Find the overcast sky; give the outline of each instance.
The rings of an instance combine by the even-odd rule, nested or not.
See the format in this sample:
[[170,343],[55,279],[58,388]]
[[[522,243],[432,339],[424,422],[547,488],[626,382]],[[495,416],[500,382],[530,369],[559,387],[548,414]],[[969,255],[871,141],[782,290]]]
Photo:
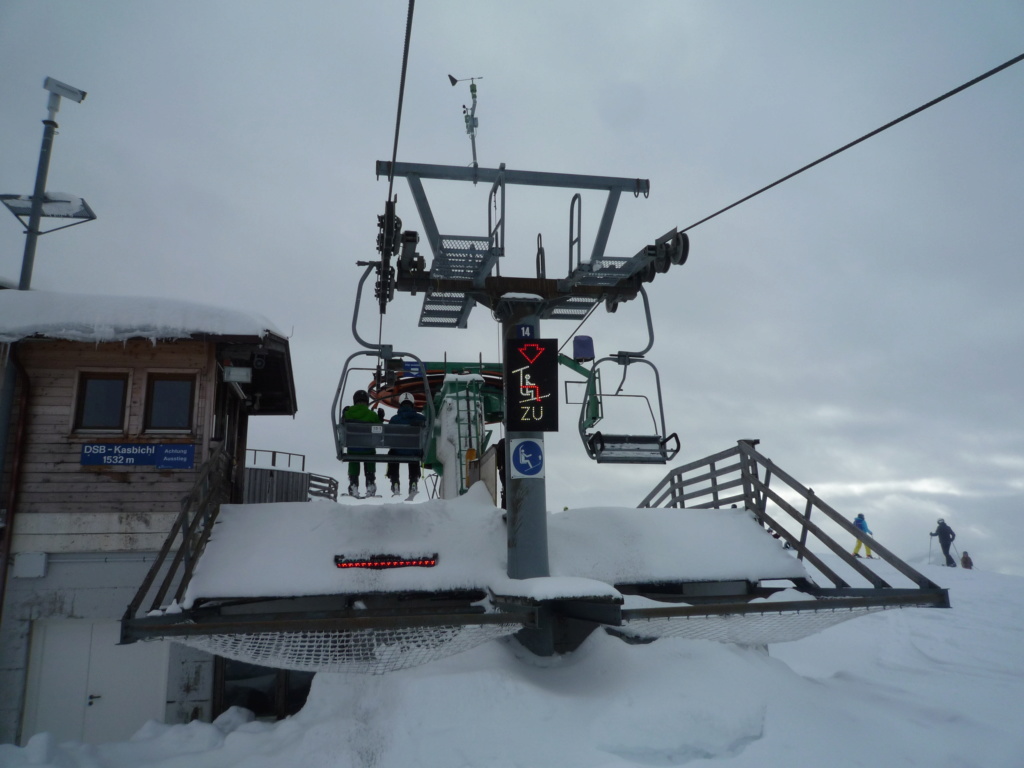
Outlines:
[[[1024,574],[1024,215],[1024,63],[1017,65],[690,232],[691,259],[649,285],[657,338],[649,357],[662,372],[669,426],[683,442],[677,464],[722,450],[741,438],[760,438],[760,450],[846,515],[864,511],[878,539],[906,558],[925,552],[937,517],[946,517],[979,567]],[[300,411],[296,419],[255,418],[249,445],[307,454],[310,469],[341,477],[330,434],[330,405],[345,358],[357,348],[349,331],[359,260],[375,258],[376,221],[388,192],[373,163],[391,157],[407,6],[405,2],[174,2],[9,0],[0,9],[0,193],[31,193],[50,76],[89,92],[82,105],[63,100],[47,189],[85,196],[99,220],[40,239],[32,285],[38,289],[173,297],[259,311],[291,335]],[[415,12],[398,159],[467,166],[472,156],[460,113],[469,89],[446,78],[479,76],[480,165],[651,179],[650,198],[622,198],[608,255],[629,256],[674,226],[682,228],[1024,51],[1024,5],[1018,0],[879,2],[421,2]],[[548,438],[548,506],[636,505],[666,469],[593,466],[578,443],[574,407],[563,406],[562,433]],[[537,192],[509,189],[507,275],[531,274],[538,232],[543,235],[550,275],[566,270],[570,192]],[[383,321],[383,340],[426,359],[497,359],[497,325],[479,306],[462,332],[416,328],[420,298],[399,294]],[[441,232],[484,236],[487,189],[427,187]],[[600,309],[585,326],[600,354],[645,346],[642,307],[635,301],[611,316]],[[0,277],[17,281],[25,238],[11,216],[0,224]],[[590,246],[603,200],[584,196],[584,250]],[[405,228],[422,230],[404,180],[395,181]],[[542,333],[565,342],[576,323],[551,320]],[[359,329],[375,339],[378,317],[367,313]]]

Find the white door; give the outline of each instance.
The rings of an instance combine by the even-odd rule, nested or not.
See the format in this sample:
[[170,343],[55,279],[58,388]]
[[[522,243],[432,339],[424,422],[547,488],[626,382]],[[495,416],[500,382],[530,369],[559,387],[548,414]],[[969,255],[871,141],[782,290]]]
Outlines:
[[66,619],[48,619],[33,622],[22,745],[34,734],[45,731],[52,733],[59,741],[68,740],[96,743],[127,740],[148,720],[164,720],[170,643],[165,641],[119,645],[119,623],[115,621],[97,621]]

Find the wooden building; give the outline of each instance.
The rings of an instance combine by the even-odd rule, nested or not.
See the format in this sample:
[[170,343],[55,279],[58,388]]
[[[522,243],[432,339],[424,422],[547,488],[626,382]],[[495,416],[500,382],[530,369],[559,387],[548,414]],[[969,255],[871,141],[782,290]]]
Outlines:
[[230,485],[229,500],[242,502],[248,418],[255,416],[295,414],[296,401],[288,339],[262,317],[179,301],[0,290],[0,459],[0,742],[24,742],[33,734],[47,729],[58,738],[92,742],[126,739],[148,719],[174,723],[215,715],[213,658],[168,641],[117,646],[119,620],[206,463],[216,459]]

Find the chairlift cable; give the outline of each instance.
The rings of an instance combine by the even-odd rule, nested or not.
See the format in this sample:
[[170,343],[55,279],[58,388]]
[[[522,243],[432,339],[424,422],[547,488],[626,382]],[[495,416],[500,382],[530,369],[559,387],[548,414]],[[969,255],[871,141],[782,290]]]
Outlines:
[[[387,199],[389,203],[393,202],[394,168],[396,162],[404,97],[404,93],[409,55],[415,0],[409,0],[403,50],[398,100],[396,115],[396,122],[391,163],[389,167],[388,176],[389,185]],[[379,314],[378,337],[378,347],[382,344],[383,310]],[[387,279],[387,275],[381,275],[382,287]]]
[[961,85],[917,108],[812,162],[720,210],[678,231],[685,232],[698,226],[776,186],[862,142],[966,89],[1019,62],[1024,60],[1024,53]]
[[389,180],[388,201],[392,200],[394,177],[394,167],[397,160],[397,152],[404,97],[404,93],[408,61],[415,0],[409,0],[401,72],[395,131],[391,166],[388,174]]
[[[776,186],[862,142],[968,88],[1024,60],[1023,53],[913,110],[818,159],[704,218],[680,230],[679,233],[684,233],[702,224]],[[576,334],[589,317],[597,305],[595,304],[568,338]]]

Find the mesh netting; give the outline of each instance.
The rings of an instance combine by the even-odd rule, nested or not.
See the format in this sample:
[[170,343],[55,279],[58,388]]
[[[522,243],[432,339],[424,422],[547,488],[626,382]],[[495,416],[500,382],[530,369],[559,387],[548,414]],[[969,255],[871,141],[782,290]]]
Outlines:
[[625,637],[646,640],[664,637],[679,637],[745,645],[761,645],[798,640],[821,631],[838,623],[884,609],[879,606],[826,609],[818,608],[806,611],[789,612],[644,618],[630,619],[612,631]]
[[370,629],[351,631],[321,631],[286,633],[262,633],[176,637],[172,639],[191,647],[228,658],[270,667],[303,671],[382,674],[394,670],[412,667],[463,652],[492,639],[515,633],[523,627],[521,623],[480,625],[453,625],[391,629]]

